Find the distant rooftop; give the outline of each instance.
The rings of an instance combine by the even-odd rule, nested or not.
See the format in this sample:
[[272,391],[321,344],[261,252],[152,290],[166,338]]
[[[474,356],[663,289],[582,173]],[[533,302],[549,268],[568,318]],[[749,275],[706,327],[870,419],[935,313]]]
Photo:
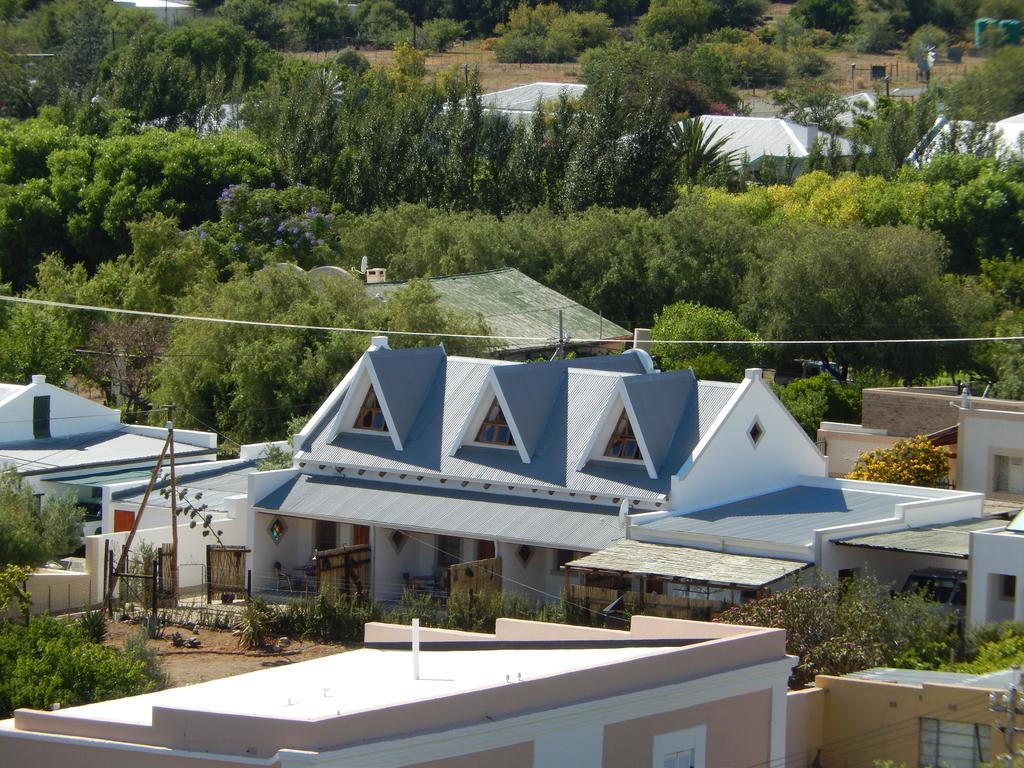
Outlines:
[[982,674],[903,669],[879,667],[848,674],[843,677],[921,687],[926,684],[933,685],[951,685],[996,690],[1005,690],[1012,679],[1012,670],[1008,669]]
[[[565,331],[576,338],[609,339],[630,337],[629,331],[531,278],[513,267],[496,270],[432,278],[429,283],[437,291],[445,305],[459,312],[482,316],[494,335],[537,338],[551,341],[509,340],[498,345],[507,350],[541,348],[554,344],[558,336],[558,313],[562,311]],[[366,293],[385,297],[405,282],[368,283]]]
[[533,112],[538,105],[558,100],[563,95],[569,98],[580,98],[586,92],[586,85],[580,84],[545,82],[537,82],[529,84],[510,88],[481,95],[481,102],[485,108],[504,111],[527,112]]
[[[89,433],[67,437],[14,442],[10,443],[0,443],[0,465],[8,464],[16,466],[20,474],[36,474],[75,469],[98,467],[130,461],[145,461],[154,460],[159,456],[165,439],[128,432],[126,426],[115,430]],[[215,454],[216,449],[175,442],[175,455],[183,458]]]
[[998,518],[985,517],[955,522],[950,524],[850,537],[836,541],[836,543],[850,546],[953,557],[965,559],[969,557],[969,536],[971,531],[998,530],[1006,527],[1006,521]]
[[735,116],[704,115],[699,118],[704,126],[711,131],[717,129],[716,140],[725,138],[724,152],[736,152],[737,163],[745,156],[752,165],[758,165],[764,157],[802,159],[807,157],[816,139],[824,141],[831,139],[839,143],[841,154],[846,155],[852,153],[852,146],[848,140],[840,138],[833,139],[830,134],[780,118]]

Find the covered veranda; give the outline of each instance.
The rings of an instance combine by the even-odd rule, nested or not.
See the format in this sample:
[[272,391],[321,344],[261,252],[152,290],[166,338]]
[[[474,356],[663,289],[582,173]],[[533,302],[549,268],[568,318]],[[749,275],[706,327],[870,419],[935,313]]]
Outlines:
[[564,567],[565,591],[571,598],[590,610],[601,611],[616,610],[675,618],[709,619],[729,606],[757,597],[811,565],[807,562],[726,553],[679,546],[650,543],[626,539],[615,543],[606,548],[567,563]]

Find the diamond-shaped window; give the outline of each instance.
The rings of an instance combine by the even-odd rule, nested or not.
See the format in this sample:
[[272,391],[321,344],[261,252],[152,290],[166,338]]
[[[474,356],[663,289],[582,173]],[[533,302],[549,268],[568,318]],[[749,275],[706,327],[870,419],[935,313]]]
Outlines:
[[755,418],[754,422],[748,430],[748,435],[755,449],[764,435],[764,429],[759,420]]

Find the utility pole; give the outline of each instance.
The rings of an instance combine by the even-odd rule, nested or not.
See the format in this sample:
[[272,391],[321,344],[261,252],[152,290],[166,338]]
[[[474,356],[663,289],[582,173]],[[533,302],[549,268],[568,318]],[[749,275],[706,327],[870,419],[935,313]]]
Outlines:
[[990,694],[990,710],[994,713],[1007,715],[1005,722],[997,722],[996,727],[1004,734],[1006,754],[999,758],[1006,766],[1012,766],[1017,753],[1015,747],[1016,734],[1024,732],[1024,728],[1018,726],[1018,716],[1024,716],[1024,693],[1021,689],[1020,680],[1020,668],[1015,666],[1012,670],[1010,683],[1006,692],[999,694],[994,692]]
[[563,310],[559,309],[558,312],[558,346],[551,360],[564,359],[566,355],[565,346],[570,337],[565,334],[564,329],[564,323]]
[[175,467],[174,439],[173,422],[175,411],[175,405],[171,404],[167,406],[168,414],[167,425],[169,453],[171,526],[171,570],[170,581],[172,598],[175,605],[177,604],[178,590],[178,565],[177,550],[178,546],[176,478]]

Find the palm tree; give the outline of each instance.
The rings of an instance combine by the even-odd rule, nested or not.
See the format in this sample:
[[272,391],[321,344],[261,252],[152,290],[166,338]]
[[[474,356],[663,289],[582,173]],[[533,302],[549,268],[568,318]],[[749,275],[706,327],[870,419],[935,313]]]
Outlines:
[[735,151],[724,151],[728,138],[716,138],[720,128],[709,129],[699,118],[681,120],[671,128],[673,145],[680,158],[682,175],[689,185],[726,169],[735,162],[737,155]]

